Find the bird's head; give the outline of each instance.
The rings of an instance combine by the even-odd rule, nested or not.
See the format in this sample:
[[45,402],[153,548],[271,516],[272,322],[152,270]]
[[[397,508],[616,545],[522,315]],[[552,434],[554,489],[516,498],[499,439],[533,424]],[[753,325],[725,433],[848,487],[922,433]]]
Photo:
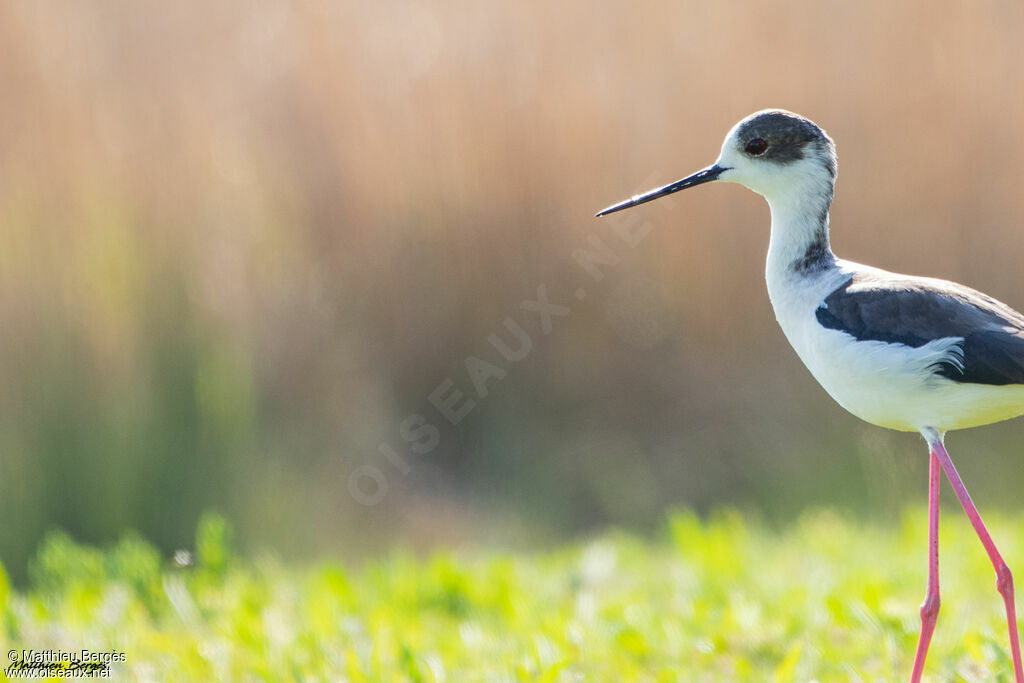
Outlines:
[[834,143],[824,131],[808,119],[784,110],[772,109],[754,113],[735,125],[724,140],[719,157],[714,164],[688,177],[609,207],[596,215],[603,215],[634,206],[697,185],[717,180],[738,183],[766,197],[769,201],[796,193],[822,193],[830,202],[836,174],[836,157]]
[[811,121],[794,113],[777,109],[757,112],[737,123],[726,137],[719,157],[715,165],[725,169],[719,176],[720,180],[738,183],[766,197],[809,183],[832,185],[836,174],[836,156],[834,143],[824,131]]

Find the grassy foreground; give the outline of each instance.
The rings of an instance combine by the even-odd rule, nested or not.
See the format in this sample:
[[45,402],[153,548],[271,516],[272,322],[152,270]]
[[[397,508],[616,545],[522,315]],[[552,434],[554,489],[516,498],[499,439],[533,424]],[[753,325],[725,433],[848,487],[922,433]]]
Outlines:
[[[561,549],[526,555],[471,551],[420,558],[402,551],[353,571],[336,562],[290,569],[269,556],[251,561],[231,556],[228,527],[216,516],[205,517],[197,534],[194,563],[178,568],[133,534],[106,551],[79,545],[58,532],[45,539],[32,566],[30,590],[16,592],[0,572],[1,649],[119,651],[127,661],[112,665],[113,679],[186,680],[476,681],[898,681],[907,679],[918,632],[918,608],[925,586],[925,514],[915,509],[887,527],[854,522],[826,511],[810,513],[780,532],[726,510],[703,522],[686,511],[669,515],[666,532],[654,541],[616,532]],[[926,671],[931,680],[1008,680],[1012,677],[1000,601],[988,561],[964,518],[948,504],[939,537],[943,606]],[[989,524],[1010,565],[1024,577],[1024,519],[990,516]]]

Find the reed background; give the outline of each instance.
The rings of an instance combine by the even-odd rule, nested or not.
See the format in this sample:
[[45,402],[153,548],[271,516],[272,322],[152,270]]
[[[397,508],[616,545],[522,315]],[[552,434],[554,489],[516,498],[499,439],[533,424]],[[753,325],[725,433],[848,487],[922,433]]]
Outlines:
[[[463,3],[451,2],[142,2],[8,3],[0,12],[0,557],[16,577],[46,528],[61,527],[86,542],[106,542],[132,527],[167,551],[188,545],[201,512],[216,509],[232,521],[247,548],[272,547],[289,556],[366,555],[399,544],[541,544],[609,524],[643,529],[662,519],[664,507],[734,505],[775,520],[822,502],[881,517],[925,496],[926,452],[919,438],[864,426],[831,402],[801,365],[775,324],[762,281],[769,215],[762,199],[733,185],[708,186],[638,210],[627,225],[651,230],[632,248],[592,213],[639,190],[676,179],[713,161],[726,130],[743,115],[768,106],[793,109],[822,124],[839,144],[840,180],[832,217],[833,246],[839,255],[900,271],[956,279],[1024,308],[1024,6],[1018,2],[856,3],[830,2]],[[1020,506],[1022,426],[1008,423],[949,438],[951,452],[982,509]],[[504,361],[488,341],[508,317],[530,334],[533,348],[520,362]],[[446,379],[477,404],[457,426],[449,424],[427,398]],[[572,256],[597,238],[621,260],[595,283]],[[570,308],[544,335],[540,316],[520,307],[543,287],[552,301]],[[437,428],[437,445],[417,454],[401,433],[410,414]],[[480,399],[464,366],[468,356],[501,368]],[[351,487],[382,483],[376,505],[361,504]]]

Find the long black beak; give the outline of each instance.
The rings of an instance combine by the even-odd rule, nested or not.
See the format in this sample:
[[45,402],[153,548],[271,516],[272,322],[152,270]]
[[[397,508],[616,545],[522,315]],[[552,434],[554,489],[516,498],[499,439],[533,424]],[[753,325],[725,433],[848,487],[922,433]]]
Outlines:
[[629,199],[604,209],[595,215],[599,217],[648,202],[684,189],[716,180],[724,172],[731,169],[715,164],[687,177],[667,185],[647,192],[641,195],[635,195]]

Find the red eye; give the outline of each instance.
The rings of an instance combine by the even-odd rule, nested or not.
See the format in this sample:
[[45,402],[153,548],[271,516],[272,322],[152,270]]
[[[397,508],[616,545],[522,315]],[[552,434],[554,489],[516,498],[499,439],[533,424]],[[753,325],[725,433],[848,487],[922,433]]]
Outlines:
[[747,153],[754,156],[758,156],[764,153],[768,146],[764,139],[756,138],[747,143],[745,147],[746,154]]

